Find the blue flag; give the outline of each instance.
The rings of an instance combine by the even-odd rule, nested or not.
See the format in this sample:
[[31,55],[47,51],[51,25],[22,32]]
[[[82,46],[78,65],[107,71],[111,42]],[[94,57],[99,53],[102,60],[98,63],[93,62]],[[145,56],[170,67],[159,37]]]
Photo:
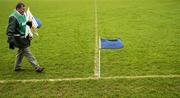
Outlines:
[[100,41],[100,48],[103,49],[114,49],[123,48],[123,46],[122,42],[120,38],[115,39],[111,39],[101,38]]

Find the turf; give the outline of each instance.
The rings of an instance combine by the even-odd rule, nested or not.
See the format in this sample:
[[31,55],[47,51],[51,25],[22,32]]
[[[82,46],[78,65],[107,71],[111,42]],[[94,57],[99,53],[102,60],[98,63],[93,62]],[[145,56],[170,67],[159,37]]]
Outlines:
[[180,8],[179,4],[180,4],[179,0],[119,0],[98,0],[98,10],[99,28],[100,36],[110,38],[116,38],[118,37],[122,39],[124,45],[123,49],[116,50],[108,49],[101,50],[101,66],[102,70],[101,71],[103,76],[136,75],[149,75],[156,74],[154,75],[161,74],[180,74],[180,68],[179,66],[180,62],[180,58],[179,54],[180,46],[179,41],[180,11],[179,13]]
[[176,98],[180,97],[180,83],[180,79],[179,78],[175,78],[171,79],[172,78],[166,79],[155,79],[151,78],[153,79],[127,79],[123,80],[119,79],[111,80],[96,80],[76,81],[71,81],[51,82],[47,82],[27,83],[9,83],[2,85],[0,85],[0,93],[1,97],[9,98],[14,97],[14,95],[19,98],[25,98],[31,96],[29,97],[36,98],[42,97],[49,98],[58,98],[88,98],[128,98],[126,97],[135,98],[133,97],[142,98]]
[[25,2],[30,8],[34,15],[41,19],[42,23],[42,27],[39,31],[39,37],[35,37],[32,41],[31,49],[33,53],[39,62],[40,65],[46,68],[46,70],[43,75],[42,73],[39,77],[36,72],[35,74],[30,64],[25,61],[22,66],[28,70],[19,74],[25,74],[23,75],[14,75],[17,74],[13,72],[13,67],[15,56],[17,50],[8,50],[8,44],[6,43],[5,30],[7,23],[8,19],[8,15],[11,13],[13,8],[16,3],[15,1],[9,1],[13,5],[9,5],[8,1],[0,1],[5,4],[0,6],[9,6],[4,10],[6,10],[3,17],[3,25],[1,31],[1,38],[3,40],[1,43],[2,49],[1,47],[0,69],[4,69],[0,71],[1,74],[0,79],[10,79],[15,78],[13,79],[42,78],[52,78],[75,77],[86,77],[93,76],[94,72],[94,44],[95,40],[94,35],[93,24],[94,18],[93,1],[89,0],[83,2],[78,0],[73,1],[60,0],[62,1],[51,2],[47,0],[42,2],[41,0],[35,0],[33,1],[27,1]]
[[[180,58],[179,54],[180,46],[179,34],[180,30],[180,1],[178,0],[97,0],[98,32],[100,37],[115,38],[119,37],[123,40],[124,48],[122,49],[115,49],[117,50],[105,49],[101,49],[101,76],[105,77],[147,75],[180,75]],[[45,67],[45,71],[42,73],[36,73],[29,63],[25,59],[22,65],[26,70],[23,72],[13,72],[13,66],[17,49],[15,50],[9,50],[8,47],[6,35],[6,30],[8,19],[8,17],[14,8],[18,0],[0,0],[0,40],[0,80],[42,79],[59,78],[85,78],[94,76],[94,70],[95,66],[94,62],[95,50],[95,23],[94,0],[28,0],[24,1],[28,8],[29,5],[31,12],[42,21],[42,27],[38,31],[40,36],[33,38],[31,46],[31,50],[41,66]],[[72,97],[76,98],[83,97],[104,98],[135,97],[166,97],[168,98],[173,97],[180,98],[180,78],[152,78],[150,79],[130,79],[94,80],[72,81],[51,82],[23,83],[8,83],[0,84],[0,97],[4,98],[13,97],[63,97]]]

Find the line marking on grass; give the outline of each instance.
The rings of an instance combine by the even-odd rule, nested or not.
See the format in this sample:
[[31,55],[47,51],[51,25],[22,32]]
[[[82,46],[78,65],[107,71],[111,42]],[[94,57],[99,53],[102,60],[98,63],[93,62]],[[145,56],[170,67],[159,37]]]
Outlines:
[[95,32],[95,66],[94,73],[95,77],[101,78],[100,77],[100,54],[99,43],[99,39],[98,26],[98,22],[97,7],[97,2],[98,1],[94,0],[94,13],[95,11],[94,15],[95,13],[94,19],[95,17],[94,21],[94,24],[95,28],[94,26]]
[[24,80],[26,79],[22,80],[0,80],[0,82],[1,84],[6,83],[22,82],[47,82],[45,81],[49,82],[53,82],[64,81],[75,81],[90,80],[105,80],[120,79],[140,79],[155,78],[180,78],[180,75],[146,75],[144,76],[121,76],[107,77],[100,77],[102,78],[94,77],[80,78],[69,78],[55,79],[28,79]]

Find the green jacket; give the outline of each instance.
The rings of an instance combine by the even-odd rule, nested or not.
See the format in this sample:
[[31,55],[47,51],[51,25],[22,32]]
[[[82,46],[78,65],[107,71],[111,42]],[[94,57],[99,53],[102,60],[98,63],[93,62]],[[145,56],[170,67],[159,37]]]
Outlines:
[[24,37],[26,28],[26,20],[25,15],[22,15],[16,11],[14,11],[9,17],[9,21],[7,29],[8,42],[10,43],[14,43],[15,47],[20,48],[25,48],[30,46],[30,41],[28,37],[26,38]]

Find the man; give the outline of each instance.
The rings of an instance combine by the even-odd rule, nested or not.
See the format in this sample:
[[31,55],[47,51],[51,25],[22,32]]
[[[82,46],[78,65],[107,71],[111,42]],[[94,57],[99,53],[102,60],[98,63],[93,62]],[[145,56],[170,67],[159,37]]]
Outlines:
[[25,5],[23,3],[19,3],[16,5],[16,9],[9,17],[9,21],[7,29],[7,33],[9,46],[10,49],[18,48],[17,54],[16,57],[15,66],[14,71],[22,71],[25,69],[22,69],[20,64],[21,64],[23,57],[25,56],[29,62],[30,62],[37,72],[41,72],[45,69],[42,67],[40,67],[37,61],[30,51],[29,47],[32,39],[32,37],[28,36],[25,38],[26,25],[27,26],[32,27],[32,22],[30,21],[26,22],[26,18],[24,14],[25,10]]

